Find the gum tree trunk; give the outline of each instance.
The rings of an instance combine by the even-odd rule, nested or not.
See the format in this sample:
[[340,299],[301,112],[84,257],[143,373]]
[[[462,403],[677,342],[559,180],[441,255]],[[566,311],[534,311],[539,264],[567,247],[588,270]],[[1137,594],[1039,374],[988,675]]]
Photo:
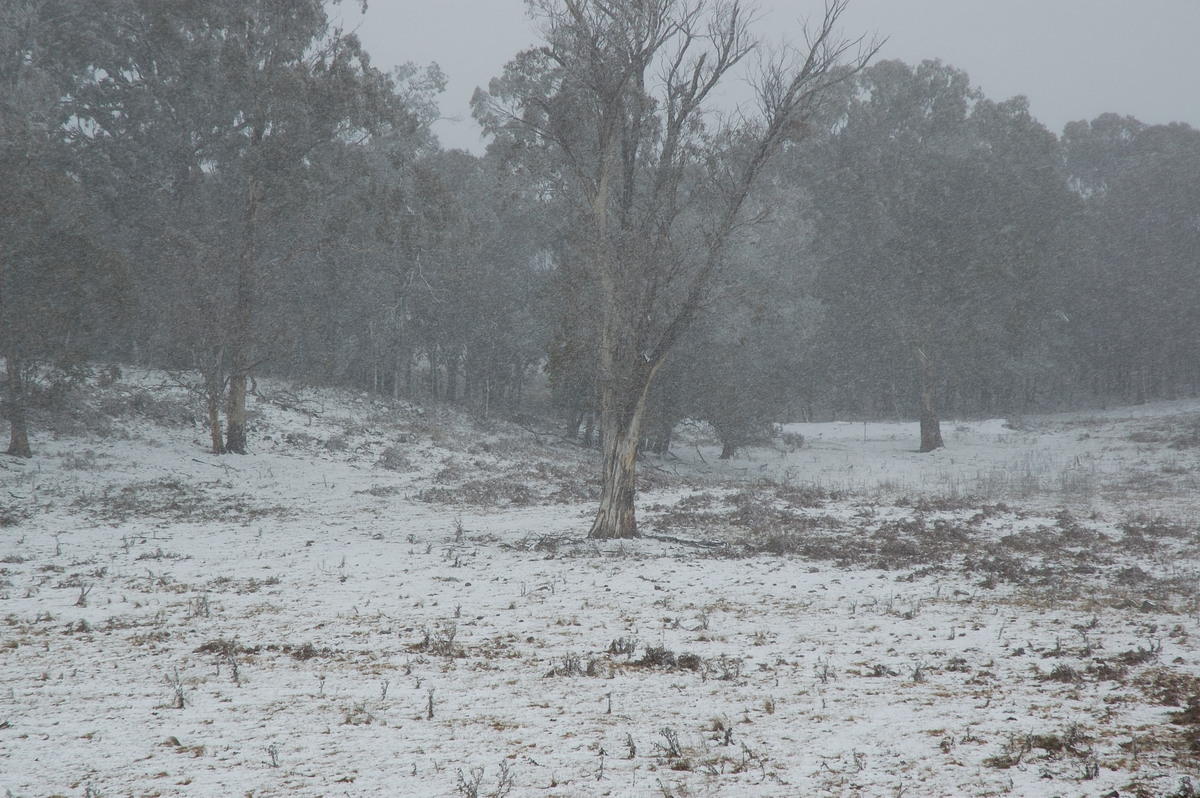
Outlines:
[[637,459],[645,415],[646,401],[650,387],[660,363],[649,367],[632,369],[635,373],[626,375],[626,379],[606,379],[601,388],[600,438],[603,453],[602,492],[599,507],[588,537],[595,539],[619,539],[639,537],[635,513]]
[[260,193],[260,187],[256,178],[250,177],[248,183],[242,246],[239,258],[233,322],[225,452],[245,455],[247,451],[246,422],[246,392],[252,332],[253,277],[255,253],[255,239]]
[[220,412],[221,401],[225,390],[224,353],[222,349],[219,348],[206,352],[205,358],[200,364],[200,371],[203,382],[203,391],[212,453],[218,455],[225,454],[225,444],[223,439]]
[[[629,309],[636,307],[614,281],[605,278],[605,316],[600,355],[600,442],[603,454],[602,491],[599,509],[588,536],[594,539],[634,538],[639,536],[635,513],[637,456],[641,439],[647,399],[650,387],[664,359],[651,360],[639,354],[637,327]],[[615,267],[609,259],[604,265],[610,270]]]
[[11,350],[5,354],[8,383],[6,402],[6,413],[10,426],[10,443],[6,453],[11,456],[30,458],[32,454],[28,438],[25,405],[26,401],[22,359]]
[[936,372],[932,360],[924,349],[918,348],[916,354],[920,368],[920,387],[921,397],[920,420],[920,453],[927,453],[944,447],[936,404]]
[[611,427],[607,425],[604,431],[603,489],[597,513],[588,537],[597,539],[630,538],[638,537],[635,510],[636,486],[636,462],[642,417],[642,409],[638,408],[630,417],[611,419]]
[[208,391],[206,397],[207,411],[211,442],[212,453],[217,455],[224,454],[224,445],[219,415],[219,395]]
[[225,451],[228,453],[247,454],[246,421],[246,376],[244,371],[230,376]]

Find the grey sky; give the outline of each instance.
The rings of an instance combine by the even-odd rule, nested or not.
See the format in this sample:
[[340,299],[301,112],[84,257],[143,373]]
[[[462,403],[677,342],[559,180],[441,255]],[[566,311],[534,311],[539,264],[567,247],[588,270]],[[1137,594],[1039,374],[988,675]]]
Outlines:
[[[1020,93],[1029,97],[1033,114],[1056,133],[1070,120],[1093,118],[1106,111],[1132,115],[1148,123],[1182,121],[1200,127],[1200,0],[869,0],[852,0],[842,20],[845,34],[889,37],[879,57],[915,62],[934,57],[965,70],[990,99],[1001,100]],[[422,65],[436,61],[449,76],[449,85],[439,104],[446,119],[436,128],[443,145],[481,152],[483,144],[469,113],[469,100],[476,86],[485,86],[514,53],[536,42],[523,0],[372,0],[358,31],[376,66],[387,68],[409,60]],[[760,0],[762,34],[770,38],[799,37],[801,17],[821,12],[821,0]],[[360,21],[356,3],[346,2],[334,11],[351,27]]]

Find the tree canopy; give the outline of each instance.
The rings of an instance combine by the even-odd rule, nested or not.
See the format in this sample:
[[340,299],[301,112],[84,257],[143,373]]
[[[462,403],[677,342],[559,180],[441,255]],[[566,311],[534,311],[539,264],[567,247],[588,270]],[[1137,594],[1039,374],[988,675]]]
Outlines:
[[[869,63],[873,45],[838,33],[844,2],[832,2],[803,42],[769,49],[755,35],[748,5],[704,0],[531,0],[528,8],[545,44],[515,55],[472,106],[489,140],[486,154],[442,150],[432,133],[444,77],[435,65],[379,70],[354,33],[337,29],[320,0],[187,3],[152,0],[16,0],[0,5],[0,346],[10,454],[32,455],[29,432],[55,411],[48,388],[85,380],[89,363],[108,359],[162,368],[194,387],[213,452],[250,452],[254,434],[246,403],[258,373],[349,386],[385,397],[454,404],[487,415],[559,417],[568,436],[601,447],[602,501],[591,530],[594,537],[637,535],[634,503],[638,456],[669,451],[673,426],[685,418],[707,423],[727,454],[768,438],[776,421],[895,417],[920,421],[920,450],[941,446],[939,419],[1194,395],[1200,392],[1200,193],[1200,133],[1185,124],[1149,125],[1116,112],[1072,123],[1058,136],[1034,119],[1024,98],[988,98],[961,69],[938,61]],[[728,85],[751,87],[737,108],[720,98]]]

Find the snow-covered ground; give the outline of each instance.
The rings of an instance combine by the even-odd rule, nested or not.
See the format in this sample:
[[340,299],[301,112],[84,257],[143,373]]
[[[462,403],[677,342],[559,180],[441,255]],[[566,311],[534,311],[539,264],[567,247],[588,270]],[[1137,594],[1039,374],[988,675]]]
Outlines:
[[583,539],[596,491],[592,455],[547,434],[338,392],[260,385],[250,456],[212,457],[188,396],[145,373],[94,393],[51,433],[39,429],[34,460],[0,462],[0,787],[10,795],[815,796],[1192,796],[1200,778],[1200,403],[1186,401],[1092,413],[944,424],[946,450],[915,454],[915,425],[841,423],[792,425],[778,443],[724,462],[700,432],[684,430],[669,457],[645,461],[640,540],[597,543]]

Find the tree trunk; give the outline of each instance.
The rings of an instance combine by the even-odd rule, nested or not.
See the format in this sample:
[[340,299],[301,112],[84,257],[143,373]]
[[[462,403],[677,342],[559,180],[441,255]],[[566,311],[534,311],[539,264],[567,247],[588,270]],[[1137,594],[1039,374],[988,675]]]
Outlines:
[[595,441],[595,423],[596,419],[594,410],[589,409],[586,414],[583,438],[583,445],[589,448],[592,447]]
[[[648,364],[641,358],[621,355],[608,345],[601,357],[601,390],[600,441],[603,453],[602,492],[599,510],[587,537],[595,539],[632,538],[641,536],[637,528],[635,510],[636,486],[636,465],[649,389],[662,363]],[[605,335],[606,342],[615,340],[613,335]]]
[[219,414],[219,394],[209,391],[206,396],[208,423],[213,454],[220,455],[225,453]]
[[209,351],[204,359],[196,361],[202,380],[202,386],[206,409],[207,423],[210,435],[211,452],[216,455],[225,454],[225,449],[220,418],[221,400],[225,391],[225,361],[223,348],[218,347]]
[[920,420],[920,453],[927,453],[944,447],[936,405],[936,373],[932,360],[923,349],[918,348],[916,353],[920,366],[920,383],[921,397]]
[[248,183],[241,249],[239,258],[232,334],[231,359],[225,452],[245,455],[247,451],[246,418],[246,391],[252,333],[253,296],[256,225],[261,190],[257,179],[250,177]]
[[431,400],[436,401],[438,397],[439,386],[438,373],[439,368],[437,359],[431,347],[427,355],[428,369],[428,388]]
[[246,393],[247,379],[244,371],[230,376],[227,415],[227,425],[225,449],[227,453],[243,454],[247,453],[246,420]]
[[8,382],[6,414],[10,425],[10,444],[6,453],[11,456],[30,458],[32,454],[29,442],[25,411],[26,405],[25,385],[23,371],[23,360],[11,350],[5,354]]
[[[604,406],[602,413],[601,438],[603,453],[603,484],[599,510],[587,537],[595,539],[619,539],[639,537],[635,512],[636,484],[636,465],[645,403],[643,399],[634,402],[632,407],[620,400],[627,397],[607,396],[611,392],[605,389]],[[625,407],[613,407],[614,402]]]

